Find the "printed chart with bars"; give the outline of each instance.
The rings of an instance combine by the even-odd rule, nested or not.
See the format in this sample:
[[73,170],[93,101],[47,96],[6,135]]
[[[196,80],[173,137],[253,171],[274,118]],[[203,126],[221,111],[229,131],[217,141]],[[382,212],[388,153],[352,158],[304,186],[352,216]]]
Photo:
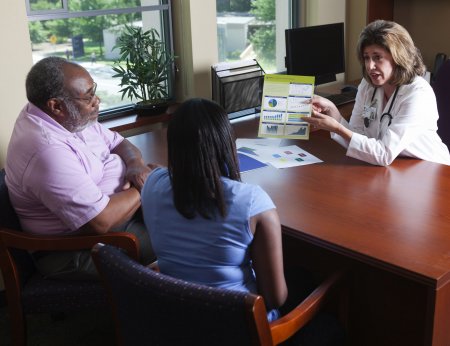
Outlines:
[[264,77],[264,83],[261,107],[261,111],[259,131],[258,135],[261,137],[274,137],[304,139],[309,139],[309,124],[302,120],[303,116],[311,116],[311,99],[313,95],[315,78],[311,76],[302,76],[284,75],[266,74]]

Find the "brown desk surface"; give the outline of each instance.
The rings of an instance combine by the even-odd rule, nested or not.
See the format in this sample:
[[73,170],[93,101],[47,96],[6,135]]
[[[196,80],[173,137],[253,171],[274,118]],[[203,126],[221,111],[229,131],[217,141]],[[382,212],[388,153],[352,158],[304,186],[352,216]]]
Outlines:
[[[285,140],[287,144],[295,144],[323,160],[323,163],[284,169],[269,167],[244,173],[242,180],[260,185],[267,191],[276,204],[285,232],[313,244],[392,272],[434,288],[439,288],[450,280],[450,211],[448,200],[450,193],[450,167],[419,160],[399,158],[389,167],[373,166],[346,156],[344,148],[329,138],[328,134],[320,131],[311,134],[309,141]],[[165,129],[127,138],[142,150],[145,161],[166,164]],[[252,120],[233,124],[237,138],[254,138],[257,133],[258,118]]]
[[[450,192],[450,167],[414,159],[397,158],[390,167],[373,166],[346,156],[345,149],[331,139],[325,131],[311,133],[309,141],[283,140],[286,145],[295,144],[321,159],[323,163],[284,169],[276,169],[270,166],[242,174],[243,181],[261,185],[269,194],[277,206],[284,232],[288,238],[287,245],[292,243],[294,257],[313,263],[321,262],[326,267],[350,262],[354,275],[350,285],[351,297],[349,301],[349,346],[409,345],[450,345],[448,326],[450,315],[450,218],[448,203]],[[146,161],[165,164],[167,160],[166,131],[162,129],[128,138],[140,148]],[[233,124],[237,138],[256,138],[259,118]]]

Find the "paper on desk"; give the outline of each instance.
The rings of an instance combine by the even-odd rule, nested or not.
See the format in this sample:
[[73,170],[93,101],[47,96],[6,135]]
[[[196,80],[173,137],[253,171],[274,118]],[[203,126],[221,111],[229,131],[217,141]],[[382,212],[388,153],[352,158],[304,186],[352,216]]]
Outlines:
[[240,172],[241,173],[260,168],[267,167],[267,164],[255,159],[249,155],[241,154],[243,153],[238,152],[238,156]]
[[248,147],[252,148],[253,147],[257,148],[264,147],[279,147],[281,143],[282,139],[283,138],[261,138],[251,139],[239,138],[237,139],[236,140],[236,146],[239,147]]
[[310,164],[323,162],[323,161],[295,145],[285,146],[279,146],[281,140],[277,139],[269,139],[237,139],[236,141],[237,151],[253,158],[257,160],[271,165],[277,168],[285,168]]

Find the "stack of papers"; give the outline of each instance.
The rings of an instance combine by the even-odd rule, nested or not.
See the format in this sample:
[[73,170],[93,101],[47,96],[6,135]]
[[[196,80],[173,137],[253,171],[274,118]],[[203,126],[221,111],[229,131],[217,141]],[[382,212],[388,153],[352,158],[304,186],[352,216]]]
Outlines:
[[284,168],[304,165],[323,162],[323,161],[312,155],[299,147],[295,145],[285,146],[280,146],[281,139],[272,139],[268,138],[260,139],[240,139],[242,138],[236,140],[236,145],[241,167],[241,172],[263,167],[270,165],[276,168]]

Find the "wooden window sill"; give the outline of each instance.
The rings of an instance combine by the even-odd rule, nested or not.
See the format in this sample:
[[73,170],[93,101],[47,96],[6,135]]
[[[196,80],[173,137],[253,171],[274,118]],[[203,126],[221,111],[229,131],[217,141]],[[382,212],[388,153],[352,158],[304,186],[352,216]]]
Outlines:
[[150,131],[166,126],[170,118],[171,114],[175,111],[177,104],[169,106],[165,113],[154,115],[149,115],[141,114],[143,115],[133,114],[125,115],[110,119],[100,120],[102,124],[111,130],[116,131],[127,137]]

